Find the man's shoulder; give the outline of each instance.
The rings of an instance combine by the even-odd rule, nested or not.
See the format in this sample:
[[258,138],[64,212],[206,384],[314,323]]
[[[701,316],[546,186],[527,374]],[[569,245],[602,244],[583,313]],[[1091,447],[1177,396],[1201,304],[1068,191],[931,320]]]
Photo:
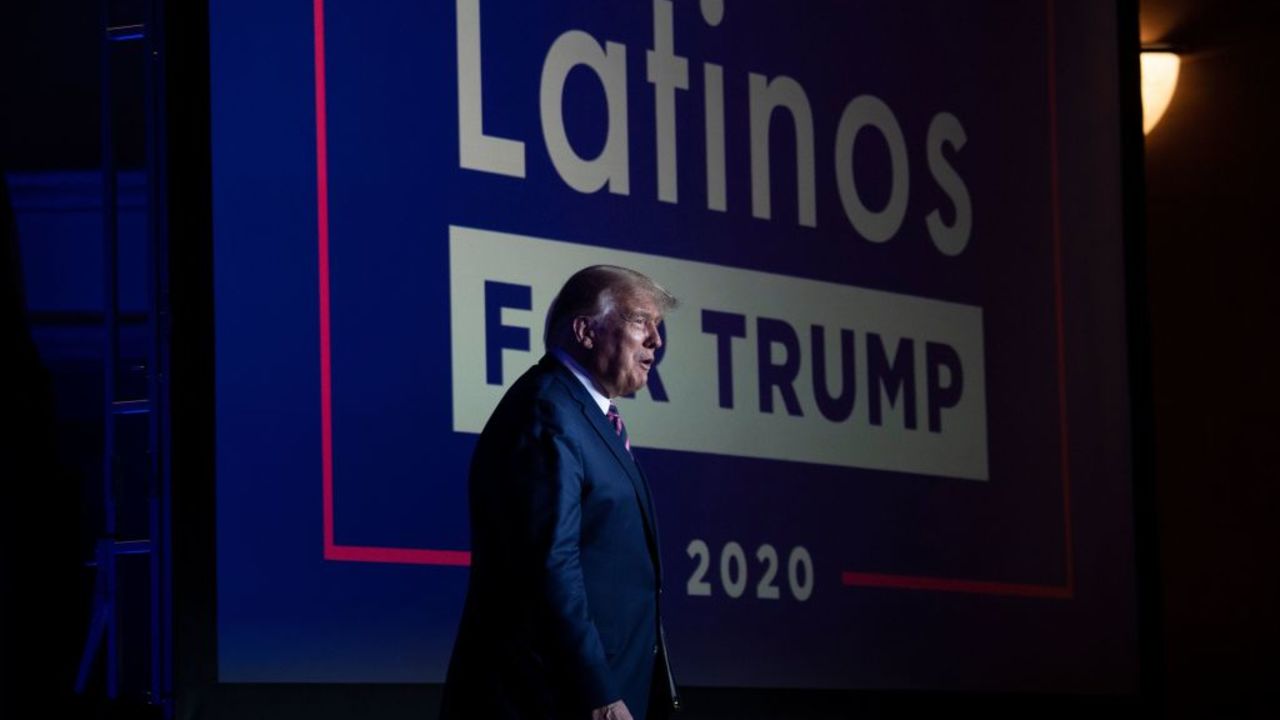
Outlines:
[[573,387],[578,381],[569,371],[554,361],[545,359],[531,368],[512,384],[493,411],[481,432],[473,466],[473,474],[478,461],[481,467],[506,457],[509,449],[523,442],[522,438],[550,436],[580,437],[588,433],[587,417]]
[[577,382],[568,369],[553,356],[548,354],[524,373],[507,392],[507,395],[526,395],[532,397],[544,397],[560,399],[566,399],[573,396],[573,383]]
[[575,386],[580,384],[568,369],[552,356],[548,355],[518,378],[507,391],[495,411],[495,415],[523,415],[527,413],[558,413],[580,405],[582,401],[577,395]]

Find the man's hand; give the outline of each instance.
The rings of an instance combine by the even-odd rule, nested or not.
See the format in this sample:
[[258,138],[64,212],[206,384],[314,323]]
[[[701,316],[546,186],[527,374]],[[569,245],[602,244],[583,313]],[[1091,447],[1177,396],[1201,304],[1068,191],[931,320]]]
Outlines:
[[591,715],[592,720],[634,720],[632,715],[629,711],[624,702],[620,699],[603,707],[594,709]]

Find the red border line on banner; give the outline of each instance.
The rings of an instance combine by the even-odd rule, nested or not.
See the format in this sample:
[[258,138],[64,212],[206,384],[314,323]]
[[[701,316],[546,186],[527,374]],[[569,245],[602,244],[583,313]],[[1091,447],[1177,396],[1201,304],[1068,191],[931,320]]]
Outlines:
[[[335,542],[334,525],[332,403],[327,136],[327,118],[325,68],[324,0],[313,0],[314,64],[316,128],[318,249],[319,259],[320,389],[324,558],[328,560],[379,563],[461,566],[470,565],[471,552],[454,550],[339,545]],[[1071,525],[1062,282],[1057,117],[1053,12],[1053,0],[1046,0],[1049,114],[1050,130],[1051,199],[1060,430],[1066,560],[1066,585],[1041,585],[847,571],[841,573],[842,584],[852,586],[940,591],[1028,597],[1071,598],[1074,594],[1074,558]]]
[[327,149],[327,121],[323,0],[313,0],[317,181],[319,284],[321,434],[323,490],[323,526],[324,556],[326,560],[385,563],[465,566],[471,564],[469,551],[340,545],[335,542],[333,484],[332,385],[330,316],[328,184]]

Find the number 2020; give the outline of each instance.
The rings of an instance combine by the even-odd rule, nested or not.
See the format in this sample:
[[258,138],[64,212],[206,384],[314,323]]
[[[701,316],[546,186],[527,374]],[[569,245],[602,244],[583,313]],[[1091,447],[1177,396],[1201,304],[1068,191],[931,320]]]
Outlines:
[[[735,599],[743,596],[748,582],[748,566],[745,551],[739,543],[730,541],[721,550],[719,561],[719,579],[726,595]],[[799,601],[806,601],[812,595],[814,580],[813,564],[809,552],[802,546],[796,546],[790,552],[787,563],[787,580],[792,596]],[[695,539],[688,544],[686,551],[689,557],[698,562],[686,585],[687,594],[691,596],[712,596],[712,584],[706,579],[711,563],[712,552],[705,540]],[[763,544],[757,548],[755,556],[763,568],[763,574],[755,585],[755,598],[775,601],[780,598],[780,587],[776,584],[779,567],[779,554],[771,544]]]

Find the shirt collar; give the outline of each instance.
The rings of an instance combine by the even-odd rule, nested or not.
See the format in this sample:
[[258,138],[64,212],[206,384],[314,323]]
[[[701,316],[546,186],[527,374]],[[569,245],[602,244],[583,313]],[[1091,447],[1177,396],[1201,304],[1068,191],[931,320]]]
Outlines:
[[607,414],[611,401],[600,391],[582,366],[561,348],[553,348],[551,352],[560,362],[566,366],[583,385],[601,410],[602,414]]

